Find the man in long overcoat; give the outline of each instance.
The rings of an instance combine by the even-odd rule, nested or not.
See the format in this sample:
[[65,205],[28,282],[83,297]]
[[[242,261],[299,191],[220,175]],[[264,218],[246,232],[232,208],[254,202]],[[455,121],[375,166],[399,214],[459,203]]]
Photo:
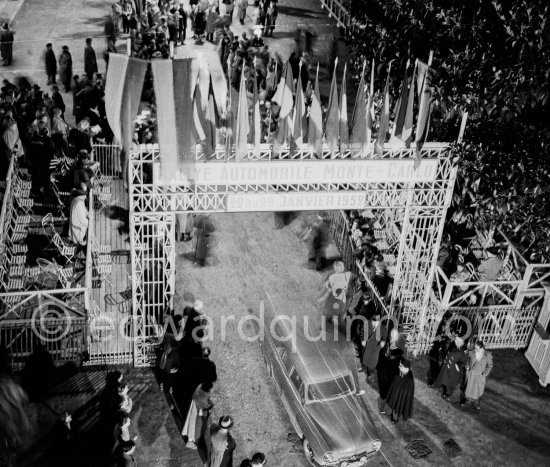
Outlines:
[[367,375],[367,379],[375,372],[379,357],[380,350],[383,346],[387,337],[387,330],[386,326],[382,325],[380,319],[381,318],[380,314],[376,314],[368,321],[366,326],[363,330],[362,344],[364,348],[362,358],[362,371],[366,371]]
[[58,59],[59,67],[59,72],[60,80],[64,87],[65,92],[71,92],[72,66],[72,57],[69,51],[69,47],[65,45],[62,49],[62,52]]
[[444,360],[437,379],[434,385],[435,388],[442,388],[442,397],[445,399],[449,399],[452,395],[456,387],[461,381],[463,376],[463,372],[468,362],[468,353],[464,345],[464,340],[459,337],[455,337],[454,343],[450,347]]
[[95,51],[92,46],[92,39],[87,37],[86,41],[86,45],[84,51],[84,66],[85,72],[89,80],[92,80],[94,73],[97,73],[98,69],[96,56]]
[[484,392],[486,380],[492,370],[493,364],[492,354],[484,349],[484,345],[482,341],[477,341],[474,347],[474,351],[469,352],[469,361],[466,374],[467,382],[465,393],[466,400],[474,405],[477,410],[480,410],[480,399]]
[[46,85],[56,84],[57,64],[57,60],[54,53],[51,42],[46,45],[45,58],[45,67],[48,80]]
[[13,48],[14,34],[7,23],[4,23],[0,37],[0,51],[3,61],[3,65],[11,65],[13,54]]

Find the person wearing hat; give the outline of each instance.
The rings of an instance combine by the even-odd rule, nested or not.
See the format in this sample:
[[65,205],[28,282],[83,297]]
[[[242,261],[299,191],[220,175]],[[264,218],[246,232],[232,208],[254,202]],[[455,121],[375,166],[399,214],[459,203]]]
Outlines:
[[88,227],[89,212],[85,205],[87,193],[86,185],[82,183],[80,189],[74,189],[72,193],[71,192],[72,198],[70,209],[69,226],[69,237],[75,245],[85,246],[87,241],[86,238]]
[[442,364],[437,378],[434,385],[435,388],[442,388],[441,396],[445,399],[449,399],[452,395],[457,385],[462,382],[464,369],[468,363],[468,353],[466,349],[464,340],[460,337],[456,336],[454,339],[454,343],[451,344]]
[[97,73],[98,69],[96,55],[95,51],[92,46],[92,38],[87,38],[85,42],[86,44],[84,51],[84,67],[87,78],[91,81],[93,78],[94,73]]
[[367,375],[367,380],[375,373],[381,349],[384,348],[388,332],[386,326],[381,323],[381,315],[377,310],[372,318],[367,321],[367,325],[363,327],[362,332],[361,343],[363,350],[361,361],[362,368],[357,371],[366,371]]
[[391,418],[394,425],[400,418],[406,420],[412,417],[414,396],[414,378],[410,366],[410,362],[402,357],[398,366],[398,373],[393,380],[387,394],[385,402],[385,407],[380,410],[381,413],[386,413],[386,406],[391,410]]
[[[474,350],[469,352],[469,361],[466,374],[467,384],[465,390],[465,398],[468,403],[472,403],[477,410],[480,410],[480,399],[484,392],[486,381],[493,367],[493,363],[492,354],[486,350],[483,341],[479,340],[475,342]],[[465,406],[463,402],[461,406]]]
[[185,323],[183,332],[186,337],[198,342],[200,342],[204,336],[204,332],[200,328],[205,324],[203,308],[203,302],[197,298],[194,302],[192,307],[185,307],[183,314]]
[[206,222],[204,216],[200,216],[196,221],[193,232],[193,236],[195,239],[195,247],[194,256],[195,260],[194,265],[204,266],[207,254],[208,244],[206,236]]
[[208,420],[211,411],[213,407],[213,403],[210,398],[210,392],[213,386],[211,382],[206,382],[199,385],[193,394],[191,405],[186,418],[182,432],[182,437],[187,438],[186,447],[193,449],[197,449],[202,462],[206,463],[208,459],[207,447],[205,437]]
[[57,64],[57,60],[54,53],[51,42],[46,45],[45,58],[44,56],[45,62],[45,67],[48,80],[46,85],[56,84]]
[[59,78],[65,89],[65,92],[70,92],[71,88],[71,79],[73,75],[73,58],[68,46],[64,45],[58,59],[59,67]]
[[233,463],[233,453],[236,447],[236,443],[229,431],[229,430],[233,425],[233,418],[227,415],[223,415],[219,420],[219,424],[212,424],[210,428],[210,450],[208,467],[232,467]]

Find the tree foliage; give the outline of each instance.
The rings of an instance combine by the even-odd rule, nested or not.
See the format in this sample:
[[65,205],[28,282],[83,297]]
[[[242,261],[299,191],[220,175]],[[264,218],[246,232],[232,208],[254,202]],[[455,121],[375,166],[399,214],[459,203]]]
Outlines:
[[[348,39],[348,45],[356,51],[357,62],[374,57],[378,64],[396,60],[402,67],[393,65],[393,95],[397,94],[406,60],[417,58],[427,60],[430,50],[434,51],[433,66],[437,73],[433,82],[435,91],[433,122],[430,140],[456,140],[460,111],[467,110],[469,117],[464,143],[453,147],[461,168],[455,196],[454,221],[466,220],[477,225],[500,225],[528,250],[532,261],[550,257],[550,212],[548,208],[550,180],[549,168],[550,74],[550,23],[548,19],[550,2],[544,0],[353,0],[351,8],[356,27]],[[386,78],[382,73],[378,73],[379,82]]]

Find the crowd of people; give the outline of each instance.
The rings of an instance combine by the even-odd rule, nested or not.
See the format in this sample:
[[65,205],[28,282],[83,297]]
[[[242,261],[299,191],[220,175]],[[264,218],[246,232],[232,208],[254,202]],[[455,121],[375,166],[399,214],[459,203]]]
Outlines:
[[[237,444],[230,432],[234,422],[232,416],[222,414],[217,423],[210,422],[210,418],[215,405],[210,394],[217,379],[216,364],[210,359],[211,349],[203,346],[205,319],[202,301],[196,300],[178,313],[172,313],[166,317],[167,324],[159,354],[160,386],[172,402],[171,407],[178,413],[183,424],[182,435],[187,447],[195,450],[206,467],[231,467],[233,463],[233,454]],[[249,459],[244,459],[240,465],[244,467],[266,465],[264,453],[256,453]]]

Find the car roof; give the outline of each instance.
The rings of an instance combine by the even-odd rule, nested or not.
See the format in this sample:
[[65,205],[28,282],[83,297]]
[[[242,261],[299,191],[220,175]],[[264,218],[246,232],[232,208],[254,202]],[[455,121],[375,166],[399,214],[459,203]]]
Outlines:
[[[314,383],[333,380],[336,378],[347,375],[351,376],[351,371],[346,362],[339,346],[333,345],[333,342],[321,341],[314,342],[306,339],[304,333],[296,331],[295,346],[292,340],[277,343],[278,347],[282,344],[289,354],[295,365],[295,366],[303,381],[307,383]],[[290,332],[290,328],[284,325],[278,327],[285,332]]]

